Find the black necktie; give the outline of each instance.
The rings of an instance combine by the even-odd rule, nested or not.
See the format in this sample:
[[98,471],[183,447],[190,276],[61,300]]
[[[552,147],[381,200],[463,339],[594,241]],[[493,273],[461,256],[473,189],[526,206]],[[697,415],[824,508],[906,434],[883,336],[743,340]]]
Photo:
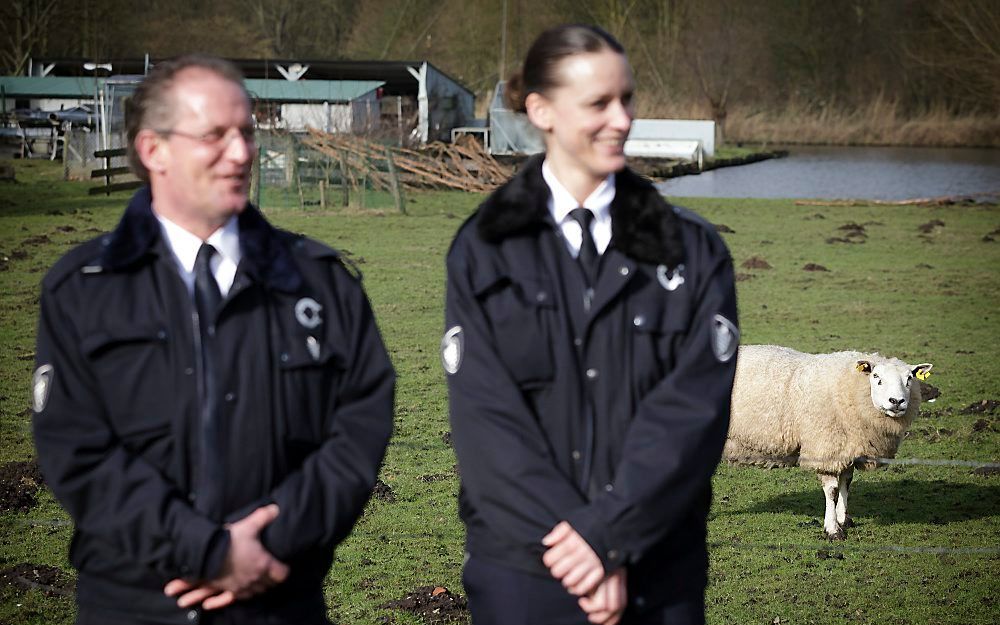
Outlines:
[[582,232],[581,245],[577,259],[583,270],[588,281],[588,285],[593,285],[596,277],[597,264],[599,256],[591,233],[590,226],[594,218],[594,214],[591,210],[584,208],[577,208],[570,211],[569,216],[580,224]]
[[211,268],[211,260],[217,251],[211,244],[203,243],[199,250],[194,264],[195,284],[195,303],[199,318],[199,326],[204,338],[210,338],[214,333],[214,327],[215,317],[222,298],[217,282],[213,275]]
[[221,425],[218,418],[217,365],[214,358],[215,320],[222,299],[218,284],[211,270],[211,260],[216,251],[213,246],[203,243],[196,257],[194,268],[195,281],[194,298],[198,321],[200,362],[200,385],[201,415],[197,470],[195,479],[196,508],[214,517],[221,513],[221,485],[225,478],[223,474],[224,460],[221,442]]

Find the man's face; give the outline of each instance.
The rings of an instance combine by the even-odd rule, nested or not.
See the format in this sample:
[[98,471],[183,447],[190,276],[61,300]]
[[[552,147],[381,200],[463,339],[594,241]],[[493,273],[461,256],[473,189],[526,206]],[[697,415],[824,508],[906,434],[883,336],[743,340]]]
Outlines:
[[160,168],[151,177],[155,202],[185,218],[220,225],[243,210],[247,203],[251,168],[256,149],[253,137],[253,123],[250,106],[244,91],[235,83],[200,67],[181,71],[175,78],[172,93],[175,111],[171,128],[156,128],[161,137]]

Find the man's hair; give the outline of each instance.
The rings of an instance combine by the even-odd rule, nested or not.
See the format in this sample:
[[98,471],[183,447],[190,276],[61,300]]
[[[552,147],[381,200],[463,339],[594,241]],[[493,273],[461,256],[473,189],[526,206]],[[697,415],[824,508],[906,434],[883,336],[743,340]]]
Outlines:
[[170,129],[175,122],[176,105],[173,90],[178,74],[188,69],[197,69],[204,70],[237,84],[250,99],[243,82],[244,77],[239,69],[229,61],[220,58],[204,55],[188,55],[156,64],[154,68],[138,87],[125,106],[125,117],[128,145],[128,161],[133,173],[144,182],[149,182],[149,174],[137,152],[135,142],[138,133],[144,129]]

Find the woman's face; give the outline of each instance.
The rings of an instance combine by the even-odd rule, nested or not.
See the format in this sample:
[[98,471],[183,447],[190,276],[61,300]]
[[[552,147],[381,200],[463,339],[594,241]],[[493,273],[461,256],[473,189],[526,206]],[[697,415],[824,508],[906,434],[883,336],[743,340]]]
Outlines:
[[632,100],[634,82],[631,69],[625,56],[606,49],[599,52],[573,55],[562,60],[557,68],[561,83],[544,94],[530,93],[526,102],[529,118],[544,133],[548,158],[556,170],[560,169],[595,180],[602,180],[625,166],[623,146],[629,133],[634,115]]

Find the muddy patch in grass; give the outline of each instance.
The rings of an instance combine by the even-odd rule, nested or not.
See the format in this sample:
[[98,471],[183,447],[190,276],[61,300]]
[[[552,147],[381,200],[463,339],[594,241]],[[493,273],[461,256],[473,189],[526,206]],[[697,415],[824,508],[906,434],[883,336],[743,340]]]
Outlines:
[[749,258],[741,264],[742,267],[748,269],[772,269],[772,266],[764,258],[755,255]]
[[442,586],[423,586],[413,590],[404,597],[400,599],[387,602],[379,607],[385,609],[400,610],[408,612],[418,616],[425,623],[430,625],[463,623],[469,623],[470,615],[468,610],[467,601],[463,596],[453,592]]
[[42,234],[43,235],[36,235],[30,236],[25,239],[20,243],[20,247],[37,246],[50,244],[52,242],[50,238],[46,235]]
[[992,399],[984,399],[978,402],[974,402],[961,410],[958,413],[964,415],[977,414],[994,414],[1000,407],[1000,400]]
[[919,384],[922,402],[929,402],[941,396],[940,390],[936,387],[925,382],[919,381]]
[[722,233],[735,233],[735,231],[730,227],[724,224],[715,224],[716,231]]
[[830,270],[824,266],[818,264],[812,263],[808,263],[802,267],[804,271],[815,272],[829,272]]
[[418,480],[425,483],[429,483],[441,481],[446,480],[452,477],[452,475],[447,473],[438,473],[434,474],[430,474],[422,475],[418,476]]
[[26,563],[22,563],[11,567],[0,570],[0,585],[11,586],[24,591],[33,590],[39,590],[47,596],[70,596],[74,594],[75,584],[68,574],[56,567]]
[[372,498],[391,503],[395,502],[396,498],[394,491],[389,485],[382,480],[378,479],[373,489]]
[[936,228],[945,226],[944,222],[938,219],[935,219],[918,226],[918,231],[925,234],[932,233]]
[[37,492],[45,482],[36,461],[14,461],[0,466],[0,511],[11,511],[26,512],[37,504]]

